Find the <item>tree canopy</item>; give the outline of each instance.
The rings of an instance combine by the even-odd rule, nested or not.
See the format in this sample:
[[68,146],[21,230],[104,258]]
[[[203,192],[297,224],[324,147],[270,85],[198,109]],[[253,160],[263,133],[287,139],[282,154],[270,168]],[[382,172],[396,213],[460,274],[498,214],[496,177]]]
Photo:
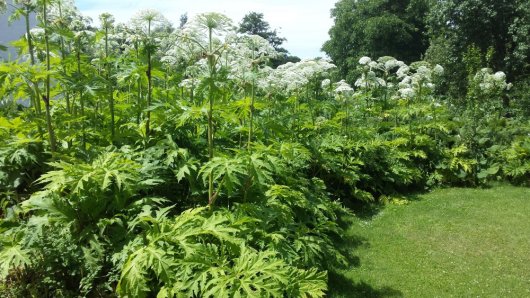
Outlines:
[[[464,82],[467,74],[465,63],[469,63],[470,55],[473,51],[477,52],[482,63],[487,63],[490,68],[505,70],[510,81],[519,80],[528,75],[530,68],[530,2],[523,0],[506,1],[488,0],[444,0],[435,2],[428,16],[428,21],[430,41],[430,45],[427,55],[427,60],[450,65],[449,73],[454,78],[454,82]],[[460,86],[460,91],[466,86]],[[477,69],[469,71],[473,73]]]
[[390,55],[407,62],[417,61],[421,58],[428,46],[428,37],[426,33],[425,15],[428,8],[428,0],[340,0],[336,4],[331,14],[335,22],[329,32],[330,38],[323,46],[323,51],[327,53],[339,68],[341,75],[346,76],[350,79],[354,75],[353,71],[359,58],[363,56],[376,57]]
[[260,36],[267,40],[277,51],[282,52],[286,52],[288,51],[281,46],[286,39],[282,37],[278,36],[278,33],[276,29],[272,30],[270,28],[270,24],[264,20],[264,14],[256,12],[250,12],[244,16],[240,24],[239,25],[238,32],[242,33],[246,33]]
[[477,72],[476,68],[485,66],[506,71],[509,81],[520,82],[527,80],[530,67],[530,2],[523,0],[506,1],[488,0],[339,0],[331,12],[335,22],[329,33],[330,39],[325,42],[322,49],[330,56],[339,69],[341,76],[346,77],[351,81],[356,75],[356,64],[360,57],[393,56],[406,62],[411,62],[423,59],[446,66],[446,84],[451,86],[452,95],[462,95],[468,83],[468,76]]
[[289,54],[288,50],[287,50],[281,46],[287,39],[279,36],[276,29],[271,29],[269,23],[264,20],[264,14],[256,12],[250,12],[245,15],[239,25],[238,32],[261,36],[263,38],[267,40],[280,55],[280,56],[271,60],[272,67],[276,67],[287,62],[295,62],[300,61],[300,58],[293,56]]

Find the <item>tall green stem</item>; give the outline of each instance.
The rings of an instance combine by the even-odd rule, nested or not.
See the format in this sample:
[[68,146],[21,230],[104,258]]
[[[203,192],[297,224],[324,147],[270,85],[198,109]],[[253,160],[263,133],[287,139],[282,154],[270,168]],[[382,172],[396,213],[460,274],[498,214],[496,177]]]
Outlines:
[[[141,79],[142,78],[138,79],[137,99],[137,115],[136,122],[138,126],[140,123],[141,116],[142,94],[142,88]],[[139,52],[139,46],[137,42],[135,42],[136,57],[136,61],[138,62],[140,61]]]
[[[79,92],[80,114],[83,119],[81,123],[82,137],[82,146],[83,150],[86,150],[86,141],[85,128],[84,115],[85,117],[84,109],[84,105],[83,90],[81,89],[80,88]],[[77,54],[76,52],[77,69],[78,77],[81,78],[81,43],[78,39],[77,44]]]
[[[60,40],[60,45],[61,59],[64,73],[67,73],[66,64],[66,55],[64,41],[64,39],[61,35]],[[65,96],[66,102],[66,111],[71,114],[71,109],[70,96],[69,92],[67,91]],[[61,2],[59,1],[57,2],[59,13],[59,18],[62,24],[63,17],[62,12]]]
[[[214,158],[214,153],[213,148],[214,144],[213,133],[213,116],[214,94],[214,90],[215,86],[214,82],[215,68],[215,60],[213,51],[212,34],[212,28],[209,28],[209,47],[208,60],[210,76],[209,81],[209,92],[208,97],[209,101],[208,118],[208,150],[209,162]],[[212,207],[215,201],[214,193],[213,188],[213,176],[211,171],[208,178],[209,182],[208,193],[210,207]]]
[[105,28],[105,60],[106,74],[107,90],[107,94],[109,103],[109,107],[111,116],[111,121],[110,125],[111,129],[111,142],[114,142],[115,136],[115,114],[114,103],[112,83],[110,81],[110,65],[109,61],[108,40],[108,30],[109,26],[108,24],[104,24]]
[[149,21],[148,24],[148,38],[147,59],[148,66],[147,73],[148,84],[147,97],[147,111],[146,132],[146,136],[149,136],[150,131],[150,127],[151,111],[150,111],[152,92],[152,77],[151,73],[152,69],[151,54],[151,21]]
[[250,151],[251,142],[253,133],[253,122],[254,114],[255,94],[255,84],[256,66],[254,65],[255,53],[254,55],[254,50],[253,48],[252,59],[252,76],[251,95],[251,99],[249,115],[249,130],[248,135],[247,150]]
[[50,54],[48,30],[47,11],[47,1],[43,1],[43,11],[44,33],[45,44],[46,58],[46,67],[47,71],[46,78],[46,94],[42,97],[45,104],[47,128],[49,137],[50,147],[52,153],[56,152],[56,142],[55,135],[52,124],[50,109],[50,95],[51,83],[50,72],[51,68],[50,59]]
[[[30,27],[29,16],[31,12],[30,7],[26,5],[25,8],[24,15],[26,34],[27,38],[28,48],[30,56],[30,62],[33,67],[35,65],[35,61],[34,48],[32,37],[30,33]],[[33,106],[37,115],[39,115],[41,111],[40,108],[40,104],[38,98],[36,99],[34,95],[32,95],[31,98],[31,103]],[[38,84],[37,87],[35,88],[38,88]]]

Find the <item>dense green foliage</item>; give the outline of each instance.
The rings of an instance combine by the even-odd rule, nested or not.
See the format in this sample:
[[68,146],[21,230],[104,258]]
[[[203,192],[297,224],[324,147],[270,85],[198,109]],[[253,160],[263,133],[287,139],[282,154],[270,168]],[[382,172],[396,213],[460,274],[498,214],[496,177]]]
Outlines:
[[487,189],[470,189],[458,188],[440,189],[431,193],[392,199],[392,204],[367,217],[348,217],[349,228],[346,232],[344,246],[354,249],[352,253],[358,260],[352,267],[330,274],[330,297],[403,297],[468,296],[527,297],[530,293],[526,282],[530,277],[528,270],[530,242],[527,236],[530,225],[527,214],[530,210],[530,189],[503,185],[496,185]]
[[408,64],[387,56],[375,60],[363,56],[355,65],[358,75],[354,89],[344,81],[332,81],[337,67],[324,59],[308,60],[281,65],[274,69],[266,65],[279,53],[261,36],[237,33],[230,19],[218,13],[199,14],[176,30],[158,11],[142,11],[126,25],[116,23],[110,14],[102,14],[99,28],[94,28],[68,1],[42,0],[35,2],[18,1],[14,4],[39,13],[41,24],[15,43],[21,58],[0,63],[0,284],[6,296],[68,297],[73,296],[185,297],[266,296],[321,297],[327,292],[327,271],[347,264],[344,253],[333,244],[343,233],[336,220],[344,210],[340,205],[383,202],[389,195],[441,185],[480,185],[492,180],[506,180],[520,184],[528,183],[530,175],[529,111],[517,105],[505,105],[503,100],[509,85],[503,72],[485,68],[471,68],[465,103],[437,95],[435,86],[443,80],[443,66],[420,62]]

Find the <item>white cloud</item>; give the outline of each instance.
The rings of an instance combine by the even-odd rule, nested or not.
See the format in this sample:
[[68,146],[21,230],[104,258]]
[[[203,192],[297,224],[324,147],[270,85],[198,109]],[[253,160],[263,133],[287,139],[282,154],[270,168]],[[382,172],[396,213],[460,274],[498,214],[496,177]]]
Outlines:
[[266,21],[270,24],[272,29],[278,29],[280,36],[287,38],[287,42],[283,45],[292,54],[304,58],[309,58],[326,55],[320,51],[321,46],[328,38],[328,31],[333,23],[329,13],[337,0],[253,0],[194,0],[190,1],[180,0],[153,0],[147,1],[109,0],[77,0],[76,4],[83,14],[90,16],[96,22],[99,14],[103,12],[108,12],[114,15],[119,22],[126,22],[139,10],[149,8],[158,10],[174,23],[178,25],[181,14],[187,13],[190,17],[198,13],[213,11],[222,13],[232,18],[235,23],[240,22],[244,15],[251,11],[263,13]]

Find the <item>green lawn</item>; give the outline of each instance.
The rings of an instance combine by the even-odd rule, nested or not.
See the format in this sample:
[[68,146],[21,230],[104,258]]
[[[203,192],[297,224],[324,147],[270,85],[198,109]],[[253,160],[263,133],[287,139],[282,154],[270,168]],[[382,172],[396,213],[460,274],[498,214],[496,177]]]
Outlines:
[[530,189],[507,186],[497,186],[490,189],[463,189],[457,188],[438,190],[428,194],[412,197],[407,205],[389,205],[372,217],[364,218],[349,218],[350,224],[344,246],[351,253],[352,267],[330,274],[330,297],[530,297]]

